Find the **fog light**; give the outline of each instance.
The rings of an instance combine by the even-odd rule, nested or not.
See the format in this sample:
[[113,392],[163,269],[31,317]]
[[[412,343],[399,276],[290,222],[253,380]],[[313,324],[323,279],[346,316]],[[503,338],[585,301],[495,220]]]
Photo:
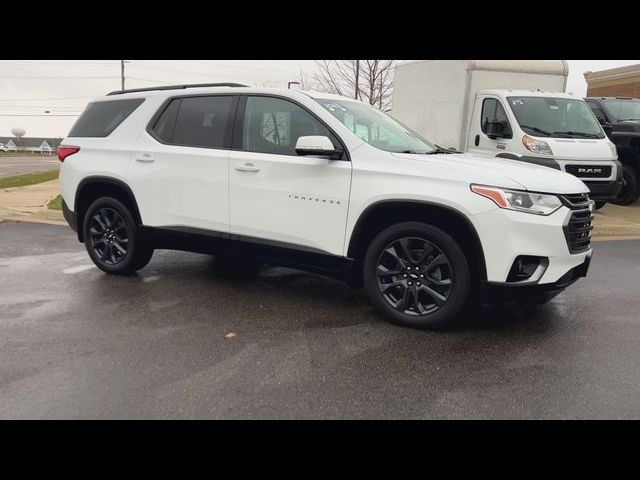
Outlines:
[[514,261],[507,278],[507,282],[520,282],[531,279],[531,278],[538,268],[540,266],[546,267],[548,264],[548,260],[546,257],[526,256],[518,256]]

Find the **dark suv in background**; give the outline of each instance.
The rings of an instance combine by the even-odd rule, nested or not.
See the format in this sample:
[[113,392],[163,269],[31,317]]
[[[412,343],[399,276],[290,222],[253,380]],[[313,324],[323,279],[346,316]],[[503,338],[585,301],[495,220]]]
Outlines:
[[596,116],[598,120],[602,125],[605,132],[616,146],[619,160],[623,165],[623,185],[616,200],[612,202],[621,205],[628,205],[635,202],[640,196],[640,99],[625,97],[587,97],[585,100]]

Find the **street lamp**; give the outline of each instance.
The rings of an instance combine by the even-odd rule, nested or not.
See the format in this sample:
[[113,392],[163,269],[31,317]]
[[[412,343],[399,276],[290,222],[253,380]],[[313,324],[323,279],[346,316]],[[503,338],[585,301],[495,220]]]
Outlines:
[[288,82],[288,88],[289,90],[292,84],[299,85],[300,85],[300,82],[295,81],[292,81]]

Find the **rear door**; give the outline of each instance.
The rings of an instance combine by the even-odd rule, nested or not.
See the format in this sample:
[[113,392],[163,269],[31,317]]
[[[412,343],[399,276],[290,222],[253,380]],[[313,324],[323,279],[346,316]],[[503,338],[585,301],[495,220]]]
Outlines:
[[299,136],[322,135],[329,137],[337,148],[342,148],[335,134],[306,108],[288,99],[271,96],[244,96],[239,108],[234,137],[234,149],[230,155],[230,232],[255,239],[263,239],[284,246],[301,247],[342,256],[351,179],[351,164],[346,155],[340,160],[309,156],[300,156],[295,153],[295,146]]
[[127,175],[129,183],[133,189],[144,225],[166,227],[189,227],[221,232],[227,232],[229,227],[229,156],[233,118],[237,103],[237,97],[232,95],[203,95],[172,98],[168,101],[137,142]]

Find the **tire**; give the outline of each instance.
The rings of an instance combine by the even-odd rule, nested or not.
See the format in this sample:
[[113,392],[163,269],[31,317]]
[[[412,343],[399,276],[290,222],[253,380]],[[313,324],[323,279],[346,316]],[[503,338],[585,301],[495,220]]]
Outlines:
[[598,210],[599,210],[605,206],[607,202],[605,201],[595,201],[595,209]]
[[91,203],[83,219],[83,232],[85,246],[90,257],[96,266],[107,273],[118,275],[130,275],[141,269],[148,264],[153,254],[153,249],[137,224],[128,208],[120,201],[110,197],[102,197]]
[[623,165],[623,186],[617,197],[612,203],[619,205],[629,205],[635,202],[640,196],[640,183],[638,177],[638,169],[630,165]]
[[369,245],[365,254],[363,265],[363,278],[366,291],[373,306],[391,322],[403,326],[422,329],[431,329],[452,326],[459,320],[467,303],[470,299],[471,287],[471,272],[465,255],[456,241],[445,232],[433,226],[418,222],[404,222],[387,228],[377,235]]

